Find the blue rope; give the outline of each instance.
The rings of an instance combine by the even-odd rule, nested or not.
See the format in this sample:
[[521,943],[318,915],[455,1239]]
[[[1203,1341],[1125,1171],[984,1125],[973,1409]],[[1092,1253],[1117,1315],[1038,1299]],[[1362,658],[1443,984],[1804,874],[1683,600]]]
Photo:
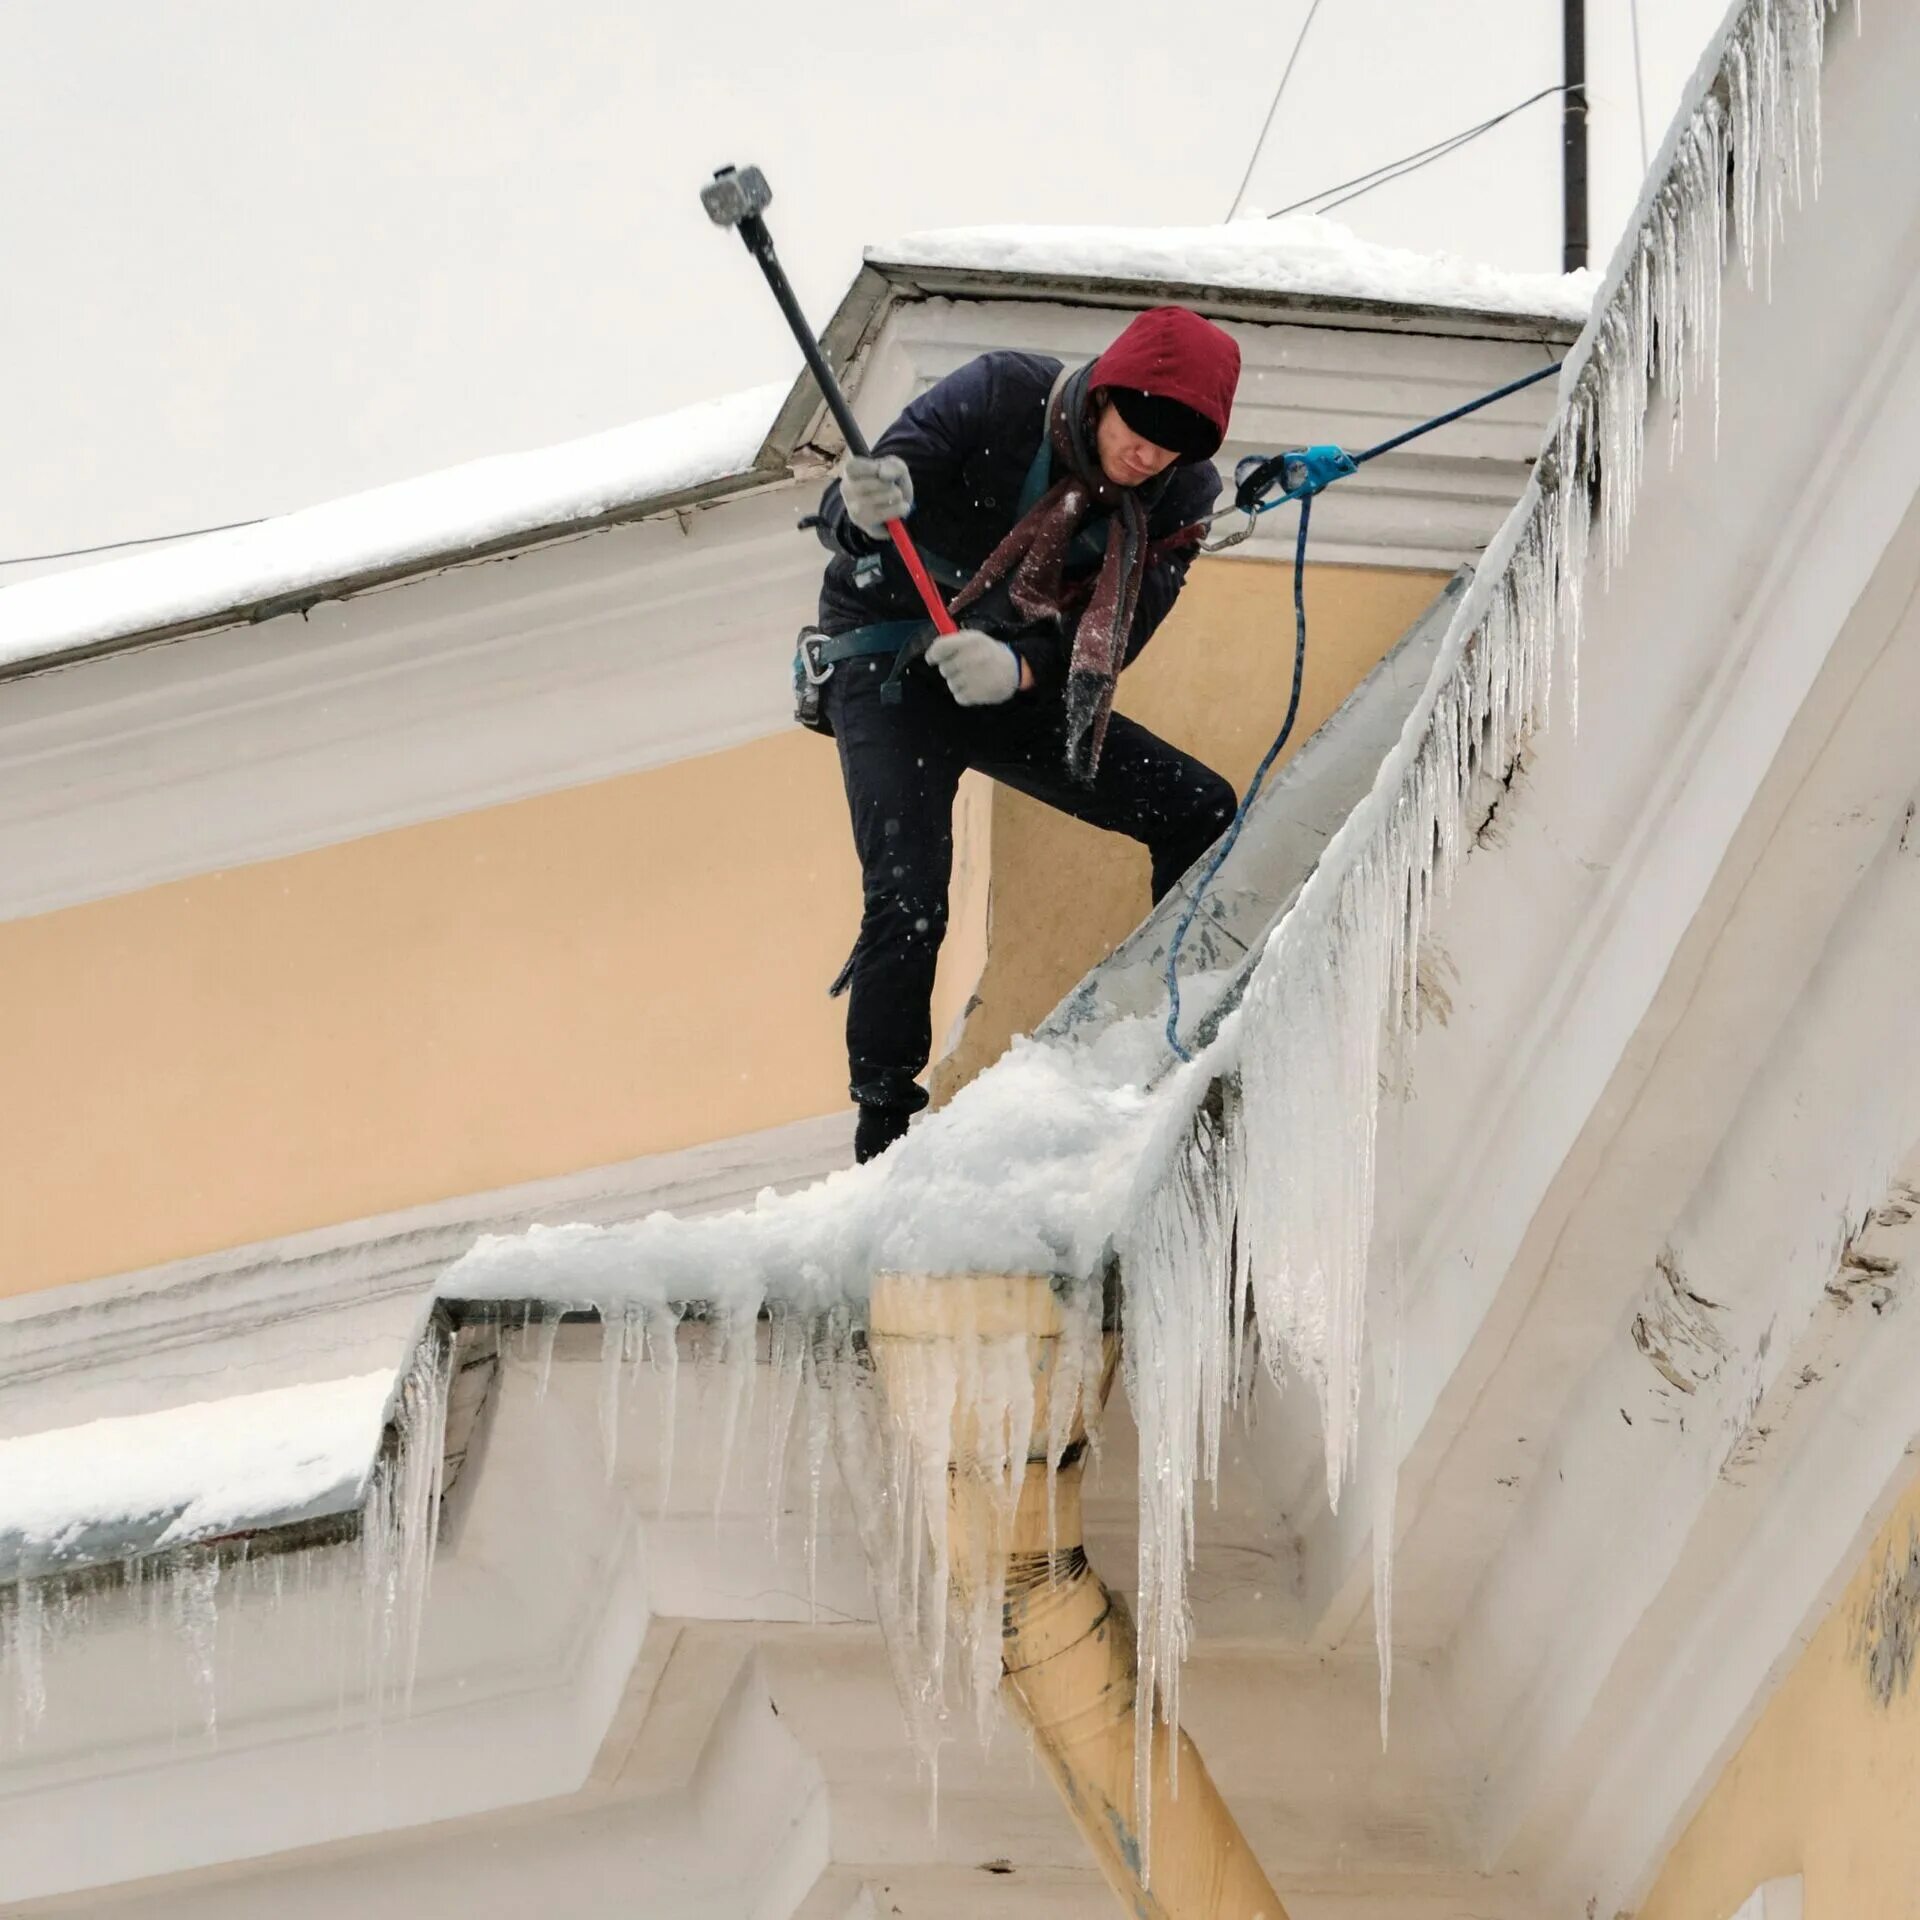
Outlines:
[[1189,1061],[1193,1057],[1177,1035],[1181,1008],[1177,964],[1181,946],[1210,886],[1234,846],[1266,776],[1286,744],[1297,718],[1302,693],[1306,644],[1306,616],[1304,602],[1304,570],[1312,497],[1311,492],[1301,497],[1295,552],[1293,593],[1296,618],[1296,645],[1290,698],[1283,725],[1258,766],[1226,832],[1221,836],[1177,927],[1169,951],[1166,976],[1169,1000],[1166,1034],[1169,1045],[1180,1060]]
[[1563,363],[1555,362],[1534,371],[1377,444],[1352,457],[1357,466],[1508,396],[1523,390],[1560,371]]
[[[1304,569],[1312,497],[1366,462],[1557,373],[1562,363],[1552,363],[1351,456],[1336,446],[1318,446],[1252,463],[1237,486],[1236,502],[1251,519],[1297,499],[1300,509],[1294,557],[1293,595],[1296,618],[1296,645],[1290,698],[1282,727],[1258,766],[1227,830],[1219,840],[1176,928],[1167,956],[1165,975],[1169,1007],[1165,1032],[1171,1051],[1184,1063],[1194,1058],[1177,1034],[1181,1009],[1178,964],[1181,948],[1211,885],[1232,850],[1269,771],[1286,744],[1297,719],[1302,693],[1307,632],[1304,598]],[[1259,498],[1278,481],[1288,482],[1286,491],[1271,498]]]

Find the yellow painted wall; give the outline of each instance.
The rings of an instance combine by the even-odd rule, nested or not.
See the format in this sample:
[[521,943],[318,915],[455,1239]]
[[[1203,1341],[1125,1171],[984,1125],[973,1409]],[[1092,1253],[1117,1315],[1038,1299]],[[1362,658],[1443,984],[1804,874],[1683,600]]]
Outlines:
[[[1010,790],[994,789],[992,811],[991,954],[960,1044],[935,1072],[934,1091],[942,1099],[1000,1056],[1014,1034],[1029,1031],[1144,915],[1150,902],[1145,850],[1068,818]],[[1118,708],[1222,772],[1241,793],[1285,715],[1292,673],[1295,635],[1291,563],[1211,561],[1197,564],[1174,611],[1120,687]],[[1437,573],[1327,566],[1307,568],[1305,590],[1309,640],[1301,709],[1285,759],[1312,735],[1427,606],[1448,577]]]
[[[0,1294],[26,1291],[766,1128],[844,1107],[843,1006],[823,997],[858,925],[858,883],[832,745],[798,731],[708,757],[0,926],[0,1180]],[[959,1061],[970,1072],[1038,1017],[1145,911],[1145,860],[1134,850],[970,777],[958,808],[954,914],[934,1009],[936,1047],[953,1035],[977,985]],[[1121,706],[1243,782],[1284,709],[1292,637],[1288,568],[1212,562],[1197,568],[1175,617],[1123,684]],[[1313,637],[1299,739],[1304,739],[1434,593],[1437,576],[1321,568],[1309,574]]]
[[857,928],[859,888],[832,743],[797,731],[728,752],[0,926],[0,973],[10,1014],[0,1025],[0,1294],[28,1290],[777,1125],[845,1105],[840,1005],[824,997]]
[[1805,1649],[1665,1863],[1638,1920],[1726,1920],[1758,1885],[1771,1878],[1803,1875],[1806,1920],[1914,1920],[1920,1913],[1920,1686],[1910,1685],[1884,1699],[1871,1681],[1873,1656],[1891,1673],[1898,1635],[1911,1650],[1920,1638],[1920,1484],[1897,1507],[1836,1607]]

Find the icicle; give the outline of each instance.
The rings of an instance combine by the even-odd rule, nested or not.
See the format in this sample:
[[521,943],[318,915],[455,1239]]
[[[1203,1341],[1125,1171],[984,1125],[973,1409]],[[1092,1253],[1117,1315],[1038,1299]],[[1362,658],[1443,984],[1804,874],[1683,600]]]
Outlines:
[[559,1311],[531,1313],[523,1331],[520,1357],[530,1360],[535,1376],[535,1404],[544,1404],[550,1385],[557,1340],[564,1317]]
[[677,1425],[678,1344],[679,1316],[670,1308],[659,1306],[645,1309],[629,1308],[630,1330],[628,1338],[637,1365],[643,1327],[645,1346],[660,1381],[660,1419],[659,1506],[663,1512],[669,1502],[674,1468]]
[[1261,957],[1215,1071],[1233,1082],[1223,1109],[1224,1157],[1197,1135],[1175,1155],[1126,1237],[1127,1379],[1141,1438],[1140,1656],[1142,1709],[1174,1713],[1196,1480],[1217,1458],[1219,1409],[1239,1376],[1248,1306],[1275,1385],[1297,1372],[1319,1401],[1330,1503],[1356,1462],[1362,1406],[1373,1430],[1376,1609],[1384,1690],[1390,1674],[1392,1505],[1398,1370],[1394,1253],[1374,1247],[1380,1084],[1404,1088],[1423,936],[1472,839],[1470,810],[1481,781],[1510,778],[1556,701],[1578,722],[1578,652],[1591,563],[1605,583],[1624,561],[1644,475],[1649,416],[1665,408],[1669,457],[1683,445],[1686,391],[1710,381],[1717,444],[1722,281],[1731,237],[1751,285],[1784,225],[1787,205],[1819,177],[1819,65],[1828,0],[1750,0],[1725,30],[1719,74],[1668,145],[1665,169],[1621,254],[1606,300],[1568,361],[1558,419],[1526,493],[1487,555],[1437,681],[1371,797],[1347,822]]
[[1370,1504],[1374,1619],[1379,1682],[1380,1733],[1383,1752],[1388,1745],[1392,1680],[1393,1584],[1400,1454],[1401,1312],[1400,1180],[1405,1164],[1404,1140],[1405,1090],[1410,1082],[1407,1061],[1415,1031],[1407,1026],[1396,1038],[1392,1083],[1396,1089],[1386,1150],[1381,1157],[1381,1210],[1391,1225],[1383,1246],[1376,1235],[1367,1301],[1370,1372],[1369,1421],[1371,1448]]
[[724,1408],[714,1495],[714,1515],[718,1522],[733,1458],[736,1437],[743,1418],[750,1418],[757,1374],[757,1323],[762,1302],[758,1292],[752,1292],[720,1311],[716,1322],[719,1341],[719,1364],[724,1377]]
[[[1048,1426],[1045,1461],[1048,1534],[1049,1573],[1058,1552],[1056,1498],[1057,1476],[1070,1443],[1076,1410],[1085,1402],[1091,1415],[1091,1398],[1105,1366],[1103,1338],[1103,1287],[1097,1280],[1066,1288],[1061,1303],[1063,1330],[1057,1342],[1053,1373],[1048,1382]],[[1099,1431],[1098,1421],[1087,1418],[1088,1439]]]
[[398,1660],[397,1690],[403,1711],[409,1711],[437,1537],[444,1462],[445,1426],[453,1344],[443,1323],[431,1322],[398,1388],[391,1424],[393,1438],[375,1468],[361,1524],[360,1582],[367,1623],[366,1689],[370,1710],[378,1716],[396,1684],[393,1668]]
[[1151,1857],[1151,1744],[1155,1714],[1177,1725],[1179,1675],[1191,1632],[1184,1591],[1194,1549],[1194,1497],[1200,1477],[1217,1477],[1219,1413],[1232,1383],[1234,1339],[1228,1303],[1242,1296],[1234,1274],[1230,1200],[1240,1168],[1228,1153],[1219,1117],[1203,1106],[1172,1146],[1169,1170],[1123,1248],[1125,1382],[1138,1433],[1140,1509],[1136,1643],[1135,1768],[1143,1859]]
[[807,1596],[811,1615],[817,1619],[818,1593],[818,1550],[825,1464],[832,1442],[835,1413],[834,1383],[838,1368],[834,1355],[837,1342],[834,1323],[827,1320],[806,1342],[802,1352],[807,1406],[807,1437],[806,1456],[808,1485],[806,1543]]
[[795,1409],[801,1393],[806,1362],[806,1338],[803,1317],[791,1308],[775,1305],[769,1318],[769,1367],[772,1397],[769,1408],[766,1472],[770,1542],[777,1555],[790,1465],[789,1457]]
[[189,1650],[192,1677],[205,1733],[212,1737],[217,1728],[219,1598],[222,1570],[218,1552],[208,1547],[182,1547],[169,1556],[167,1582],[172,1608],[174,1629]]
[[[989,1741],[998,1718],[1007,1565],[1016,1514],[1031,1464],[1051,1475],[1067,1446],[1075,1402],[1102,1367],[1099,1284],[1072,1286],[1060,1300],[1062,1336],[1039,1344],[1025,1333],[969,1324],[969,1279],[926,1281],[934,1289],[950,1283],[935,1338],[872,1334],[871,1349],[831,1315],[832,1334],[814,1341],[810,1360],[831,1413],[832,1445],[871,1575],[876,1613],[910,1736],[931,1785],[937,1788],[939,1753],[956,1707],[966,1701],[980,1742]],[[1036,1434],[1040,1366],[1049,1398],[1049,1416]]]
[[[912,1747],[930,1784],[930,1821],[936,1817],[939,1750],[946,1733],[940,1650],[944,1647],[945,1591],[923,1568],[932,1544],[922,1519],[921,1483],[895,1446],[869,1358],[843,1307],[835,1307],[818,1321],[808,1346],[809,1590],[811,1595],[826,1456],[833,1452],[870,1571],[876,1615]],[[943,1476],[938,1510],[944,1520],[946,1502]]]
[[[985,1747],[997,1722],[1006,1577],[1015,1512],[1024,1483],[1034,1425],[1036,1394],[1032,1355],[1025,1335],[973,1339],[964,1344],[952,1471],[967,1475],[982,1497],[968,1503],[975,1522],[967,1531],[968,1561],[961,1584],[967,1602],[959,1637],[968,1658],[968,1683],[979,1741]],[[931,1527],[946,1529],[945,1511],[927,1516]]]
[[1396,940],[1406,889],[1390,844],[1370,848],[1355,865],[1326,933],[1326,958],[1296,972],[1284,951],[1248,996],[1241,1070],[1238,1254],[1253,1298],[1266,1360],[1278,1383],[1284,1362],[1310,1384],[1321,1409],[1329,1502],[1337,1506],[1344,1476],[1356,1452],[1368,1245],[1372,1220],[1374,1138],[1383,1033],[1404,1005]]
[[44,1593],[40,1580],[28,1577],[0,1596],[0,1662],[13,1677],[15,1737],[18,1742],[40,1726],[46,1710]]
[[604,1471],[611,1482],[618,1462],[623,1381],[637,1363],[641,1353],[646,1310],[636,1301],[604,1305],[601,1310],[601,1344],[598,1416]]

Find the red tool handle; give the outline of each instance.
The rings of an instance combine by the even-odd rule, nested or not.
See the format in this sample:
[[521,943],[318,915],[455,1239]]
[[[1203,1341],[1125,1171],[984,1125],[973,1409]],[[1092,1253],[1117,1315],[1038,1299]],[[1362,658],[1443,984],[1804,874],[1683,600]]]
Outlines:
[[896,519],[886,523],[888,532],[938,632],[944,634],[957,632],[957,626],[932,581],[902,521]]

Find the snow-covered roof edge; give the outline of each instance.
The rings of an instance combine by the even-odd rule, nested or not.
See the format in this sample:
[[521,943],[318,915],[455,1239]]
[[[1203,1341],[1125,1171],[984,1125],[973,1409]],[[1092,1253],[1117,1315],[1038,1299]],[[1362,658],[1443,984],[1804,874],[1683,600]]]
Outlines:
[[387,1368],[359,1375],[273,1389],[0,1440],[0,1581],[154,1552],[251,1529],[296,1524],[358,1508],[372,1472],[395,1388],[395,1372]]
[[[1184,1632],[1183,1556],[1202,1459],[1193,1430],[1212,1431],[1232,1381],[1219,1338],[1195,1339],[1192,1328],[1254,1312],[1262,1360],[1275,1372],[1309,1380],[1319,1403],[1330,1504],[1356,1463],[1362,1399],[1381,1425],[1394,1418],[1383,1371],[1364,1365],[1376,1189],[1374,1152],[1388,1047],[1414,1031],[1415,969],[1425,925],[1469,848],[1467,801],[1482,776],[1503,774],[1549,715],[1554,670],[1575,664],[1587,572],[1595,549],[1616,563],[1627,550],[1655,398],[1670,416],[1717,377],[1722,280],[1731,254],[1751,269],[1782,238],[1785,208],[1817,180],[1825,22],[1840,0],[1736,0],[1691,79],[1583,331],[1567,355],[1542,455],[1453,617],[1430,680],[1366,799],[1351,813],[1266,945],[1241,1006],[1199,1065],[1237,1087],[1221,1127],[1173,1136],[1120,1245],[1129,1341],[1147,1349],[1131,1370],[1151,1388],[1134,1405],[1143,1458],[1184,1459],[1190,1470],[1141,1479],[1140,1707],[1175,1684]],[[1390,1525],[1373,1528],[1383,1715],[1390,1668]],[[1287,1169],[1287,1178],[1241,1179],[1245,1168]]]
[[8,1640],[7,1591],[34,1582],[183,1552],[358,1516],[364,1545],[372,1528],[374,1556],[393,1545],[394,1530],[418,1526],[430,1494],[437,1492],[452,1375],[453,1332],[431,1298],[420,1298],[399,1366],[384,1364],[352,1375],[260,1388],[150,1411],[114,1415],[0,1439],[0,1646]]
[[1500,317],[1577,324],[1586,321],[1600,277],[1588,269],[1566,274],[1506,271],[1443,253],[1429,254],[1368,243],[1337,221],[1310,214],[1201,227],[985,226],[913,233],[866,251],[869,264],[886,273],[952,274],[982,280],[1027,279],[1045,286],[1084,288],[1107,283],[1118,291],[1160,290],[1164,297],[1205,305],[1207,295],[1250,294],[1279,304],[1336,305],[1391,314],[1450,313],[1467,320]]
[[[1168,1052],[1136,1017],[1081,1045],[1019,1044],[888,1157],[717,1222],[648,1221],[621,1235],[567,1227],[479,1245],[442,1282],[447,1299],[559,1297],[671,1320],[680,1304],[716,1297],[723,1311],[749,1311],[766,1297],[804,1313],[889,1266],[915,1272],[1047,1271],[1083,1279],[1116,1250],[1125,1293],[1129,1389],[1143,1457],[1164,1465],[1140,1478],[1139,1707],[1144,1719],[1158,1694],[1171,1718],[1185,1628],[1184,1576],[1197,1487],[1242,1369],[1228,1338],[1253,1308],[1263,1363],[1311,1386],[1320,1404],[1331,1498],[1357,1459],[1374,1202],[1374,1150],[1387,1037],[1404,1032],[1425,921],[1467,851],[1466,807],[1482,776],[1503,774],[1549,713],[1552,673],[1571,664],[1591,554],[1623,555],[1633,519],[1653,396],[1666,410],[1712,386],[1726,263],[1768,255],[1817,155],[1824,24],[1839,0],[1737,0],[1691,81],[1586,325],[1567,357],[1541,458],[1450,622],[1429,680],[1365,799],[1348,815],[1263,949],[1244,1002],[1203,1055],[1159,1081]],[[1066,1144],[1051,1157],[991,1152],[1036,1119]],[[926,1201],[876,1219],[876,1186]],[[1378,1606],[1384,1698],[1391,1621]],[[1236,1091],[1213,1115],[1205,1097],[1221,1081]],[[1392,1528],[1374,1528],[1376,1554],[1391,1552]]]
[[[1736,244],[1746,253],[1771,244],[1778,223],[1758,189],[1784,190],[1792,135],[1817,119],[1820,0],[1739,0],[1700,64],[1586,325],[1567,355],[1541,458],[1455,610],[1431,677],[1367,794],[1335,833],[1264,954],[1259,993],[1191,1073],[1168,1076],[1164,1044],[1149,1059],[1130,1036],[1110,1036],[1142,1086],[1178,1083],[1192,1096],[1214,1075],[1240,1072],[1262,1001],[1288,994],[1288,972],[1324,973],[1325,951],[1354,927],[1402,924],[1342,977],[1374,976],[1354,1004],[1271,1025],[1308,1037],[1343,1022],[1378,1028],[1420,939],[1418,920],[1449,876],[1433,849],[1457,859],[1470,773],[1504,767],[1547,712],[1552,664],[1572,647],[1588,546],[1590,487],[1606,458],[1596,537],[1617,555],[1631,521],[1651,389],[1676,395],[1704,373],[1717,339],[1719,275],[1733,164]],[[531,1270],[569,1266],[572,1283],[550,1299],[736,1304],[770,1290],[803,1308],[843,1294],[846,1272],[870,1252],[897,1265],[1009,1267],[1051,1252],[1063,1273],[1100,1254],[1117,1221],[1089,1222],[1085,1195],[1135,1213],[1145,1190],[1133,1179],[1094,1178],[1098,1147],[1121,1131],[1110,1103],[1126,1090],[1121,1076],[1094,1089],[1018,1046],[925,1125],[949,1151],[943,1190],[891,1222],[883,1238],[837,1232],[829,1216],[868,1208],[875,1189],[917,1166],[920,1130],[886,1159],[717,1221],[656,1216],[633,1229],[549,1228],[484,1244],[442,1282],[448,1299],[514,1298]],[[1061,1166],[1016,1192],[1001,1186],[990,1210],[965,1206],[970,1166],[945,1130],[964,1110],[977,1110],[978,1131],[1005,1138],[1036,1112],[1051,1123],[1068,1110],[1087,1123],[1070,1129],[1075,1195],[1061,1195]],[[1307,1134],[1334,1138],[1345,1119],[1312,1109],[1304,1078],[1287,1106]],[[964,1221],[963,1246],[935,1244],[920,1215]],[[1738,74],[1766,76],[1766,95],[1727,105]],[[714,1260],[714,1233],[739,1233],[732,1264]],[[1010,1223],[1025,1207],[1041,1225],[1028,1231]],[[539,1244],[541,1255],[523,1266],[513,1249]],[[1380,904],[1355,905],[1359,889],[1379,894]]]
[[793,382],[758,387],[547,448],[491,457],[369,490],[241,528],[106,563],[48,574],[0,590],[0,675],[195,626],[259,618],[405,575],[712,498],[783,474],[791,448],[775,430],[792,419]]

